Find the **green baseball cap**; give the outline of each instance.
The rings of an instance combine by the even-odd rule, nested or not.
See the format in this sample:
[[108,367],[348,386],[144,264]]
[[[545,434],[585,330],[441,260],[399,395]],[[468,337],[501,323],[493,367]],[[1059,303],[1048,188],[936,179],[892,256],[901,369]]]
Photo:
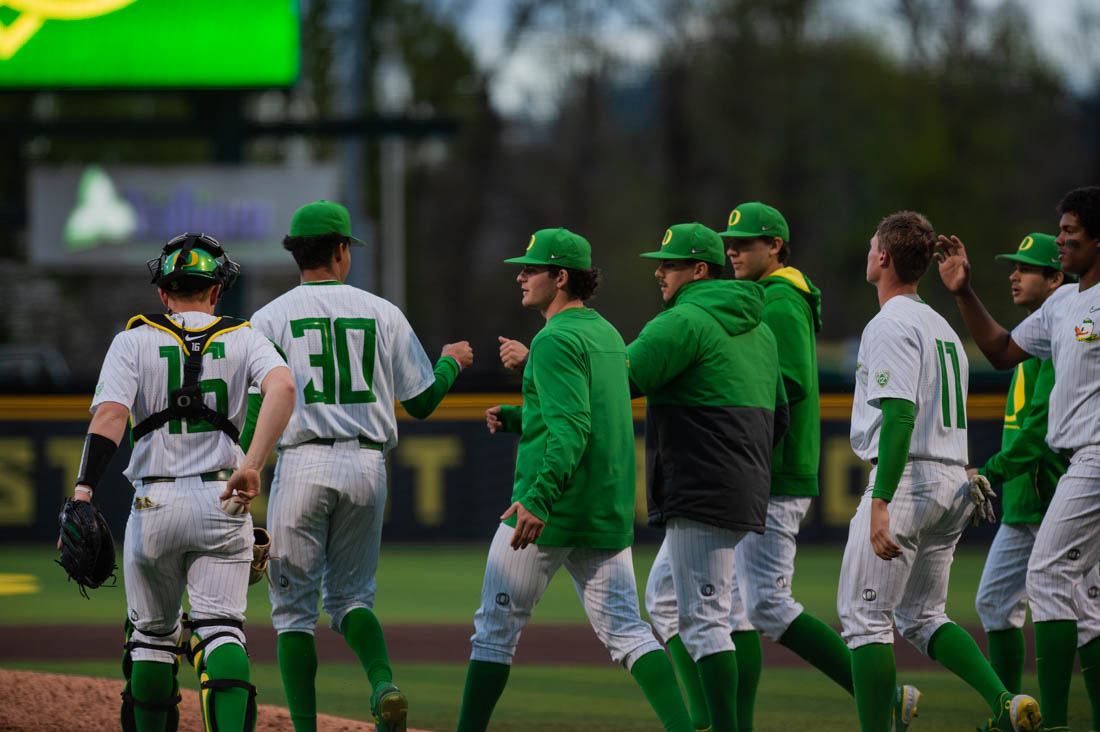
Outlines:
[[747,237],[778,236],[785,242],[789,242],[789,227],[783,216],[777,209],[760,202],[750,202],[740,204],[730,213],[727,223],[728,227],[726,231],[718,234],[722,237],[749,238]]
[[364,242],[351,235],[350,216],[348,210],[338,203],[323,200],[319,200],[300,207],[294,214],[291,221],[289,235],[295,237],[315,236],[334,233],[349,238],[352,245],[365,246]]
[[586,270],[591,268],[591,247],[586,239],[564,228],[559,227],[555,229],[544,229],[537,231],[531,236],[524,255],[504,260],[507,263],[542,265],[551,265],[571,269]]
[[668,228],[665,233],[659,251],[642,253],[640,257],[660,259],[684,259],[699,260],[719,265],[724,264],[725,259],[723,242],[716,232],[699,223],[676,224]]
[[1054,236],[1040,233],[1031,233],[1024,237],[1014,254],[1004,254],[996,255],[995,259],[1014,261],[1037,266],[1048,267],[1061,271],[1061,264],[1058,254],[1058,249]]

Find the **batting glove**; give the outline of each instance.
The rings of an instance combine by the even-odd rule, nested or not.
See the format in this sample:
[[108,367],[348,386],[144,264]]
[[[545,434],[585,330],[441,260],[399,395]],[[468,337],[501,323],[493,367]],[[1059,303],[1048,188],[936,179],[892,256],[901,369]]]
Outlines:
[[994,525],[997,521],[991,499],[997,498],[996,494],[992,489],[989,481],[984,475],[976,474],[969,481],[968,485],[971,497],[975,505],[975,510],[971,517],[971,526],[978,526],[983,520]]

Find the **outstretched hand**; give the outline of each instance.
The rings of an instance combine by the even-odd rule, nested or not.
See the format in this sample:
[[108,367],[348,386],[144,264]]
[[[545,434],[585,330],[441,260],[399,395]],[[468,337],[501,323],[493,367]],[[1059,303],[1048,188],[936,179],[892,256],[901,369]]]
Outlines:
[[500,518],[505,520],[513,515],[517,515],[517,524],[510,545],[515,550],[521,550],[538,539],[546,523],[527,510],[520,502],[516,500]]
[[938,268],[941,279],[950,293],[958,295],[969,289],[971,276],[971,268],[964,245],[958,237],[954,235],[947,237],[939,234],[938,241],[938,249],[933,254],[938,264]]

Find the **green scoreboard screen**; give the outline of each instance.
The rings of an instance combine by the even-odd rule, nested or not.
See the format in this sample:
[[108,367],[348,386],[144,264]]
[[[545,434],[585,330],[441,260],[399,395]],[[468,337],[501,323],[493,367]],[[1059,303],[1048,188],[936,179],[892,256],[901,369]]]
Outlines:
[[57,88],[270,87],[290,86],[297,78],[299,70],[299,13],[297,0],[0,0],[0,88],[41,87]]

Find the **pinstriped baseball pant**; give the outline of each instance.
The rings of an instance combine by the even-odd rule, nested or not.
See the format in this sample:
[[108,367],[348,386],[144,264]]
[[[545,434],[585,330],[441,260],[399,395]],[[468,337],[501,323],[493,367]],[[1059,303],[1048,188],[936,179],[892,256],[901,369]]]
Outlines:
[[649,652],[661,649],[649,625],[640,618],[631,549],[609,550],[580,547],[555,547],[532,544],[521,550],[513,550],[509,545],[515,529],[502,523],[494,536],[488,553],[480,606],[475,616],[475,632],[471,639],[472,645],[471,660],[511,665],[521,633],[553,575],[563,566],[569,573],[594,631],[610,653],[612,660],[629,670],[637,659]]
[[1092,581],[1084,591],[1086,599],[1095,600],[1091,595],[1100,595],[1100,582],[1095,581],[1095,569],[1100,559],[1100,445],[1079,449],[1073,456],[1067,471],[1060,480],[1037,535],[1028,565],[1027,592],[1035,621],[1075,620],[1081,617],[1077,602],[1079,587],[1087,575]]
[[909,460],[889,507],[891,535],[903,553],[889,562],[875,555],[870,540],[870,514],[872,493],[877,467],[871,470],[868,487],[850,524],[838,591],[837,608],[843,627],[842,636],[851,649],[874,643],[892,643],[894,620],[902,636],[927,655],[928,644],[937,629],[950,620],[945,612],[949,575],[956,544],[974,509],[963,467],[927,460]]

